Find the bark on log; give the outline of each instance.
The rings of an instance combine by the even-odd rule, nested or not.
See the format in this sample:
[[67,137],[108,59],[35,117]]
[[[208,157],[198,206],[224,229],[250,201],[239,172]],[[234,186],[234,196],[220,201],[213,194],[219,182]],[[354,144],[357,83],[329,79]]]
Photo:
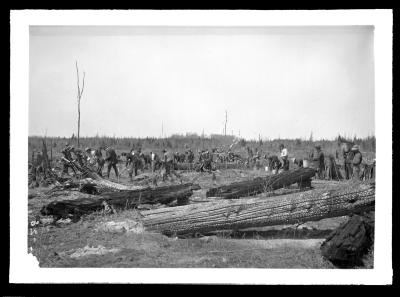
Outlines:
[[140,204],[153,204],[157,203],[168,204],[176,200],[179,202],[185,201],[188,197],[192,195],[193,191],[201,188],[196,184],[187,183],[187,184],[159,187],[154,189],[150,188],[140,190],[112,192],[103,193],[92,198],[83,198],[71,200],[54,201],[43,207],[40,214],[47,215],[52,215],[58,217],[67,217],[71,215],[75,217],[79,217],[84,214],[86,214],[104,209],[105,204],[116,209],[134,208]]
[[183,206],[141,212],[143,225],[148,230],[161,232],[168,235],[174,234],[203,233],[220,230],[235,230],[247,228],[286,224],[292,224],[318,220],[325,218],[347,215],[359,211],[373,209],[375,200],[375,185],[362,183],[347,183],[334,190],[314,190],[297,194],[284,195],[279,197],[230,200]]
[[274,190],[288,186],[295,183],[299,183],[300,187],[301,187],[311,179],[316,173],[315,169],[311,168],[302,168],[292,171],[285,171],[278,174],[265,177],[261,177],[248,181],[237,182],[209,189],[206,193],[206,197],[222,197],[228,199],[233,199],[242,197],[253,196],[263,192]]
[[326,240],[322,243],[321,248],[322,255],[335,265],[344,268],[352,268],[356,266],[363,266],[362,259],[372,245],[374,240],[374,220],[373,216],[364,216],[354,215],[346,222],[342,224],[328,236]]

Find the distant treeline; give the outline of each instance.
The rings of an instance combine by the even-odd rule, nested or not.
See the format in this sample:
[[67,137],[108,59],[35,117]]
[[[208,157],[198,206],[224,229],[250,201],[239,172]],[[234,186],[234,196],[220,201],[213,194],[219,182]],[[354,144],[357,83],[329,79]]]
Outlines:
[[[307,158],[309,153],[317,144],[321,145],[323,151],[327,154],[331,154],[336,155],[336,151],[340,153],[340,141],[345,138],[339,135],[333,140],[320,140],[314,141],[311,136],[309,140],[299,139],[247,140],[243,139],[239,139],[234,136],[215,135],[205,136],[194,134],[187,134],[185,135],[175,135],[165,138],[156,138],[148,137],[144,138],[110,137],[105,136],[89,137],[80,138],[80,148],[90,147],[97,148],[100,146],[110,146],[114,148],[119,152],[128,151],[132,148],[142,148],[142,151],[147,152],[154,151],[159,153],[164,148],[174,151],[184,151],[186,145],[194,151],[205,149],[221,148],[227,150],[231,144],[236,143],[232,148],[234,152],[246,154],[248,147],[259,150],[264,154],[278,154],[279,150],[279,144],[284,144],[288,149],[290,157],[303,158]],[[70,138],[62,137],[46,137],[49,152],[51,147],[52,154],[58,155],[67,142],[77,147],[77,139],[74,135]],[[363,138],[359,138],[347,139],[347,140],[359,145],[361,150],[367,158],[375,158],[375,152],[376,140],[374,136]],[[28,142],[29,148],[29,153],[36,149],[41,149],[43,137],[37,136],[30,136]]]

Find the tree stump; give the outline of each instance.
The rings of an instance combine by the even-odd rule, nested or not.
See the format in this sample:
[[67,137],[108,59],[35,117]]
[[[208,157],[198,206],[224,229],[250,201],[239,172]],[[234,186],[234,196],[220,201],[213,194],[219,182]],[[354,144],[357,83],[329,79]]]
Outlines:
[[341,225],[328,236],[321,246],[321,251],[323,256],[337,266],[343,268],[352,268],[356,266],[363,266],[362,258],[372,246],[374,239],[374,219],[373,213],[365,216],[355,215],[351,216],[349,220]]

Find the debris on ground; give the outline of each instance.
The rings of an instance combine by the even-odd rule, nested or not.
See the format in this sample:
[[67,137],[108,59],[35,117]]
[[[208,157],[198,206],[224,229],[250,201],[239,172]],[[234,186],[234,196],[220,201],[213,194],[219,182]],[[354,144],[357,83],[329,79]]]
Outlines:
[[115,253],[120,251],[120,249],[116,248],[110,249],[106,249],[104,246],[100,245],[96,247],[92,247],[86,246],[84,248],[80,248],[70,255],[71,258],[79,258],[88,256],[93,255],[102,255],[110,253]]

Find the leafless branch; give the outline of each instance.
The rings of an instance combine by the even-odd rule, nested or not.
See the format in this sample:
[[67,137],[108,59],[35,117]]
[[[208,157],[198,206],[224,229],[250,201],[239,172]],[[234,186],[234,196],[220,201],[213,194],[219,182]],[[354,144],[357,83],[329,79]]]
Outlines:
[[80,98],[82,94],[84,89],[85,83],[85,72],[83,72],[83,81],[82,88],[80,94]]

